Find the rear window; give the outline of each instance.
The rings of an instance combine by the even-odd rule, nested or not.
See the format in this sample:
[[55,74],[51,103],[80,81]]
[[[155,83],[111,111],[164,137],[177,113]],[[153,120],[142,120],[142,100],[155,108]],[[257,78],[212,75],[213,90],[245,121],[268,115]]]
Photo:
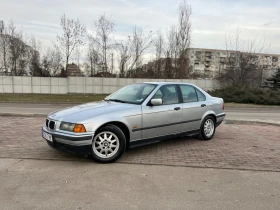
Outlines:
[[181,93],[182,91],[183,102],[186,103],[192,102],[196,102],[198,101],[196,92],[194,87],[189,85],[180,85]]
[[198,101],[205,101],[206,99],[206,97],[200,90],[196,89],[197,97],[198,97]]

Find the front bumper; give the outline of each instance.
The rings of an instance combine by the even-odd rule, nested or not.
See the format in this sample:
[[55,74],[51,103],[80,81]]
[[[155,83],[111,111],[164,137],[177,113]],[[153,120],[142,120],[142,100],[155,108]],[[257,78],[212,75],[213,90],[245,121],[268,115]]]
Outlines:
[[95,133],[84,134],[78,135],[72,134],[68,134],[55,131],[52,131],[43,126],[42,129],[45,133],[52,135],[53,142],[46,140],[49,146],[55,149],[62,151],[64,151],[76,154],[84,154],[86,155],[91,154],[91,149],[92,141],[94,134]]
[[63,144],[56,142],[51,142],[47,141],[48,145],[53,148],[60,151],[64,152],[73,153],[71,154],[86,155],[91,155],[91,152],[92,150],[90,145],[86,146],[74,146]]

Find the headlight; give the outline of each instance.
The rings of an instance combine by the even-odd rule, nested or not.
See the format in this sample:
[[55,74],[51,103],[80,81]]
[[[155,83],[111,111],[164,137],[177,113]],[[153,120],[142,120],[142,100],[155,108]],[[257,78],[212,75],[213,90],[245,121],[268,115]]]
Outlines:
[[60,125],[60,130],[63,130],[73,132],[79,133],[84,132],[86,132],[86,130],[83,124],[76,124],[72,123],[62,122]]
[[60,130],[64,130],[73,132],[73,131],[75,124],[71,123],[63,122],[60,124]]

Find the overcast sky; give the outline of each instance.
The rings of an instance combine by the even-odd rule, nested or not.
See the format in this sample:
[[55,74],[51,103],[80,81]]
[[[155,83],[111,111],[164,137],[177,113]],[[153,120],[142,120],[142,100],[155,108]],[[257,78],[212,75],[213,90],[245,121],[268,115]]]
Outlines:
[[[12,18],[17,26],[42,41],[44,45],[50,44],[61,31],[59,26],[60,16],[64,13],[68,16],[73,17],[77,17],[90,29],[94,20],[96,20],[100,14],[105,13],[113,19],[116,25],[116,39],[130,35],[134,25],[141,26],[146,31],[154,31],[161,30],[164,34],[170,26],[177,23],[177,11],[180,0],[0,0],[0,18],[6,23]],[[271,45],[267,52],[269,53],[280,54],[280,0],[189,0],[188,2],[192,8],[192,47],[225,49],[225,35],[228,33],[234,33],[239,26],[242,36],[246,39],[257,35],[260,37],[265,36],[266,42]]]

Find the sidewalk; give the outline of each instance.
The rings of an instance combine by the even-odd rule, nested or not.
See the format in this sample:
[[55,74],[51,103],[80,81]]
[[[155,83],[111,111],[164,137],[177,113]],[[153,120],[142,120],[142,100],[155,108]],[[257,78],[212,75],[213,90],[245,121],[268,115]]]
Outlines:
[[120,209],[150,209],[157,210],[170,209],[183,210],[187,209],[194,210],[226,210],[244,209],[248,210],[263,209],[270,210],[279,209],[280,203],[279,195],[280,179],[280,174],[273,172],[258,172],[231,170],[219,170],[178,167],[125,164],[97,164],[89,162],[67,161],[32,160],[0,159],[0,197],[1,209],[11,210],[18,209],[26,210],[33,209],[99,209],[113,210]]

